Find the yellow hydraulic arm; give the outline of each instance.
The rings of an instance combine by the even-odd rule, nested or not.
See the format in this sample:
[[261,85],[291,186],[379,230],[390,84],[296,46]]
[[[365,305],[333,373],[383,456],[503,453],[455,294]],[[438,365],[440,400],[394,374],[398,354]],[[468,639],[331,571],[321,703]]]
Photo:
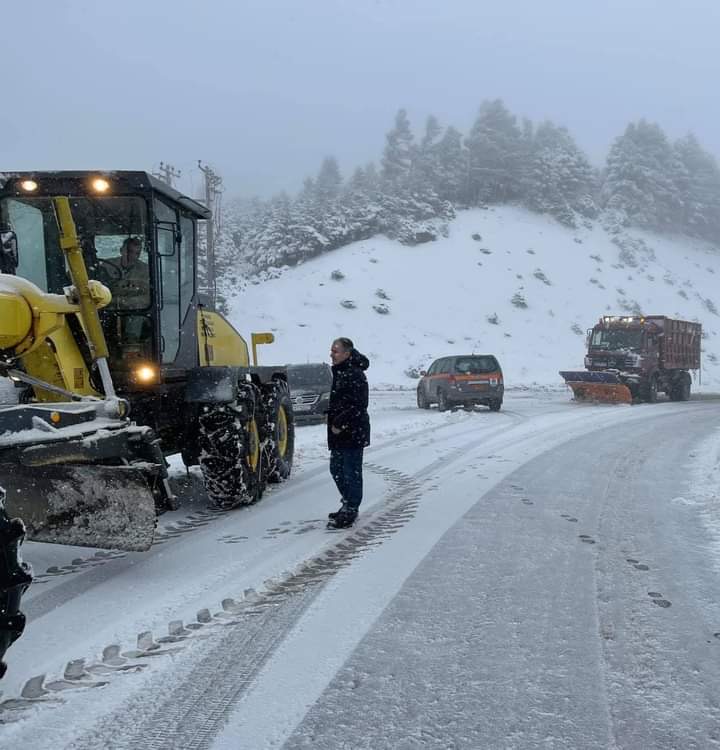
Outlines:
[[97,364],[106,398],[115,398],[115,392],[107,362],[108,350],[97,310],[98,308],[90,287],[88,276],[68,197],[54,197],[53,201],[60,231],[60,245],[65,254],[76,295],[92,358]]

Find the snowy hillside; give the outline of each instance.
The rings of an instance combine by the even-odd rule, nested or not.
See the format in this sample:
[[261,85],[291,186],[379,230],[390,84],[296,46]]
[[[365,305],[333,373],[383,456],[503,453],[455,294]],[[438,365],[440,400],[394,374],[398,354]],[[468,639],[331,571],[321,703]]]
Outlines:
[[558,369],[582,368],[586,331],[602,314],[664,314],[702,322],[704,333],[702,389],[720,387],[719,291],[720,255],[707,243],[628,230],[613,235],[598,225],[571,231],[549,218],[510,206],[461,212],[451,224],[449,238],[411,248],[382,237],[355,243],[295,267],[278,271],[277,277],[247,284],[230,297],[231,319],[241,332],[274,331],[277,343],[259,350],[260,362],[327,361],[331,339],[344,334],[371,358],[370,384],[413,387],[416,381],[406,373],[425,367],[436,357],[456,353],[493,353],[501,360],[508,385],[562,385]]

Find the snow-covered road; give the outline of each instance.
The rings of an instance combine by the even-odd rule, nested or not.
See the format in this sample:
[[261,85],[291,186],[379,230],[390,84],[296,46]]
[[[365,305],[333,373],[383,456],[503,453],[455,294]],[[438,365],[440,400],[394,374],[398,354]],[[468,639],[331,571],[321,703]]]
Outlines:
[[325,532],[324,517],[336,505],[320,426],[299,428],[296,475],[249,510],[209,515],[193,481],[181,511],[163,516],[161,539],[149,552],[105,556],[94,551],[28,544],[25,549],[38,577],[23,605],[30,618],[25,636],[10,650],[4,698],[16,699],[25,684],[26,701],[4,703],[0,741],[18,747],[287,748],[716,747],[720,607],[714,598],[720,567],[717,497],[720,400],[618,408],[575,405],[560,391],[509,392],[503,412],[419,412],[410,392],[373,393],[373,444],[366,457],[366,498],[360,524],[348,532]]

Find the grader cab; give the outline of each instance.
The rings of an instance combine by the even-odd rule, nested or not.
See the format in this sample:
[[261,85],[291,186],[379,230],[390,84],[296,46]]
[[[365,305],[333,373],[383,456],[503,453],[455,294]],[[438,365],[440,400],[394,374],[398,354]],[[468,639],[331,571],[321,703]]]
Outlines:
[[[186,464],[200,464],[211,503],[226,507],[257,501],[267,482],[281,481],[289,475],[293,459],[294,423],[285,367],[258,366],[242,336],[213,307],[212,299],[199,288],[198,224],[211,218],[207,208],[144,172],[62,172],[3,174],[0,183],[0,373],[17,383],[20,403],[0,408],[0,483],[7,491],[7,512],[25,520],[30,539],[122,549],[147,549],[152,541],[156,512],[175,507],[164,455],[180,451]],[[253,334],[251,347],[272,341],[272,334]]]

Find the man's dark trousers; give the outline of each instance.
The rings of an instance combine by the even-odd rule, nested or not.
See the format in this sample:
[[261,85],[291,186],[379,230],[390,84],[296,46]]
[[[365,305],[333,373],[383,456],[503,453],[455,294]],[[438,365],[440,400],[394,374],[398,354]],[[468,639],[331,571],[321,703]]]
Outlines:
[[357,511],[362,499],[363,491],[362,465],[364,448],[344,448],[331,450],[330,461],[330,472],[343,499],[344,503],[352,510]]

